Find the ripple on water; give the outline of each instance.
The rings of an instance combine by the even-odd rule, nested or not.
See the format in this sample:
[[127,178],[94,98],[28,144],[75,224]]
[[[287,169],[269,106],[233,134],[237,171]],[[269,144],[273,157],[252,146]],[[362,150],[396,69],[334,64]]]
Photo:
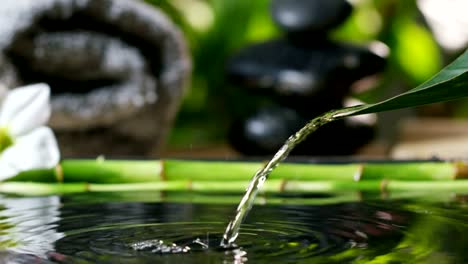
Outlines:
[[380,257],[411,261],[416,260],[449,260],[445,263],[464,263],[464,249],[466,240],[456,234],[465,234],[468,229],[465,223],[467,214],[459,213],[461,207],[445,205],[433,208],[405,202],[347,203],[320,206],[304,205],[270,205],[256,206],[242,226],[240,236],[232,248],[219,247],[227,221],[235,209],[235,205],[125,202],[73,203],[66,199],[56,197],[52,199],[42,199],[40,204],[25,200],[30,205],[21,210],[17,205],[18,200],[10,200],[0,208],[0,246],[11,249],[8,254],[0,255],[0,260],[13,259],[13,263],[223,263],[358,263],[368,260],[384,261]]
[[[153,204],[134,203],[130,204],[113,204],[110,208],[100,207],[99,211],[88,208],[83,216],[89,221],[81,221],[79,217],[63,215],[63,225],[74,229],[60,230],[67,235],[56,242],[56,253],[60,253],[63,262],[74,260],[107,263],[118,261],[122,263],[227,263],[262,262],[295,263],[318,257],[339,254],[351,249],[369,249],[369,239],[394,237],[400,239],[403,233],[392,221],[378,218],[377,210],[362,204],[347,204],[332,206],[262,206],[253,211],[242,228],[236,245],[230,248],[221,248],[220,244],[226,223],[218,221],[220,216],[227,218],[232,213],[234,205],[206,205],[157,203]],[[403,220],[408,218],[408,213],[397,212]],[[70,212],[81,212],[81,207],[77,207]],[[130,209],[132,213],[132,218],[125,217]],[[51,257],[57,262],[56,255]],[[397,214],[391,211],[387,214]]]
[[14,250],[14,252],[2,252],[5,254],[0,256],[0,264],[2,260],[7,259],[6,263],[20,263],[19,259],[45,258],[45,253],[54,249],[53,242],[63,237],[63,233],[57,231],[57,224],[60,219],[59,214],[60,200],[57,196],[29,198],[3,197],[0,194],[0,254],[2,249],[7,249]]

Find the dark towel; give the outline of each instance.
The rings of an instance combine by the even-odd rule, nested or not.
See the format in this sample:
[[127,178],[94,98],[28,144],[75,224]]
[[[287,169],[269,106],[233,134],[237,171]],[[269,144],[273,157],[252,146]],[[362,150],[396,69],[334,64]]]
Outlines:
[[39,82],[46,82],[51,86],[53,111],[51,125],[57,132],[62,151],[66,155],[83,155],[106,154],[136,155],[154,153],[160,150],[176,113],[187,82],[190,69],[190,62],[182,35],[161,10],[137,0],[2,0],[0,6],[0,82],[10,87]]

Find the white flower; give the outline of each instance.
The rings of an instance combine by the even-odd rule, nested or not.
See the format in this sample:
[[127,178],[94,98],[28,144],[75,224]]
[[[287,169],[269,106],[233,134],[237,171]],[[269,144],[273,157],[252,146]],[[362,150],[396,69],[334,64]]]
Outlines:
[[14,176],[23,171],[36,169],[51,168],[58,164],[60,157],[59,151],[55,137],[51,129],[45,126],[50,116],[51,111],[49,99],[50,97],[50,87],[46,84],[35,84],[14,89],[10,91],[1,99],[0,106],[0,181]]

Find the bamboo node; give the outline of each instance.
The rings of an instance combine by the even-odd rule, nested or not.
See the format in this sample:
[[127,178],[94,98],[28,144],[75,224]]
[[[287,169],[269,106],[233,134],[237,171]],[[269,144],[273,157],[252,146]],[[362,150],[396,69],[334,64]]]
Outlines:
[[161,160],[159,161],[160,163],[160,170],[159,174],[160,178],[161,181],[165,181],[167,180],[166,177],[166,164],[165,160]]
[[388,189],[387,189],[390,182],[389,180],[385,179],[383,179],[380,184],[380,191],[383,193],[387,193],[388,191]]
[[287,184],[287,180],[283,178],[280,183],[280,187],[279,189],[280,193],[283,193],[286,189]]
[[89,182],[86,182],[85,185],[85,192],[91,192],[91,186]]
[[465,162],[460,161],[456,163],[455,168],[454,179],[468,179],[468,164]]
[[56,182],[63,183],[64,181],[64,174],[63,169],[60,163],[56,165],[55,168],[54,172],[56,180],[58,181]]
[[187,186],[188,190],[188,191],[192,191],[193,187],[193,181],[192,180],[188,180]]
[[361,180],[363,173],[364,169],[364,165],[363,164],[359,164],[359,165],[354,175],[353,176],[354,181],[359,182]]

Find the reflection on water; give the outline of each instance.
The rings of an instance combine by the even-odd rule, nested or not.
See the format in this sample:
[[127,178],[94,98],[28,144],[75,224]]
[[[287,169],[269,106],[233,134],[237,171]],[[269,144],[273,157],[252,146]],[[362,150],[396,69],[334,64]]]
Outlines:
[[[133,193],[111,194],[86,194],[58,197],[14,198],[1,196],[0,223],[0,248],[8,250],[0,253],[0,262],[21,263],[268,263],[468,263],[466,248],[468,241],[464,234],[468,232],[468,212],[466,200],[458,197],[430,202],[435,196],[413,199],[368,199],[364,202],[333,202],[334,196],[312,197],[264,197],[263,204],[255,207],[242,227],[235,247],[229,249],[219,248],[226,222],[235,207],[238,196],[194,195],[165,193]],[[329,204],[316,205],[325,202]]]
[[61,205],[59,197],[55,196],[28,198],[17,198],[0,196],[0,249],[9,249],[19,253],[30,254],[44,258],[48,252],[54,250],[54,242],[63,237],[63,233],[57,232],[56,228],[60,213],[59,209]]

